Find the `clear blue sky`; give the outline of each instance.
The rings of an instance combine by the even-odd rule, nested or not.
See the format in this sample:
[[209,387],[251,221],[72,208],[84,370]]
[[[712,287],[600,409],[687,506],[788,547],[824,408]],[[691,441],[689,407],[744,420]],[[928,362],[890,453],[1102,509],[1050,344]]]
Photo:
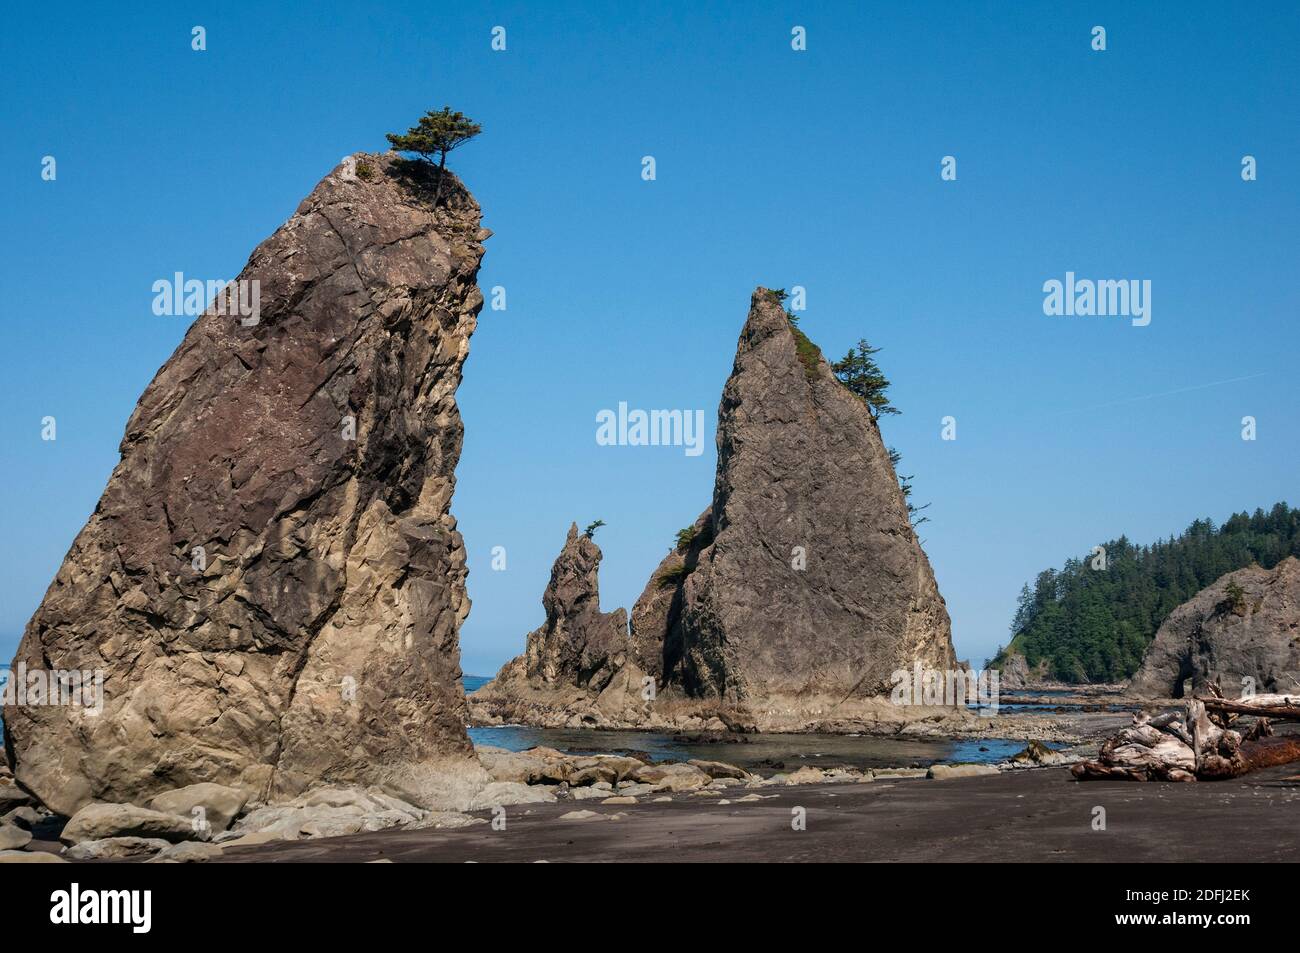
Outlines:
[[[188,319],[153,316],[151,283],[174,273],[228,279],[345,152],[384,149],[383,133],[404,128],[424,109],[449,103],[484,123],[484,135],[452,157],[494,231],[479,282],[508,288],[508,311],[482,313],[460,395],[467,433],[453,508],[469,545],[473,610],[461,634],[465,671],[490,675],[543,619],[540,596],[569,523],[602,519],[604,607],[630,606],[675,533],[705,507],[713,487],[715,410],[754,285],[808,287],[804,329],[832,356],[864,336],[877,345],[902,415],[883,422],[932,518],[922,534],[952,615],[959,654],[980,661],[1003,641],[1019,586],[1037,572],[1120,532],[1143,542],[1178,531],[1194,518],[1300,499],[1296,372],[1300,13],[1285,3],[491,4],[375,3],[9,4],[0,27],[7,88],[0,120],[5,412],[0,417],[0,656],[7,657],[113,468],[124,425],[141,391],[181,339]],[[594,415],[622,401],[641,408],[705,408],[709,447],[697,458],[673,448],[597,447]],[[1153,322],[1043,315],[1041,284],[1070,270],[1082,277],[1151,279]],[[1258,157],[1259,181],[1241,181],[1242,155]],[[958,181],[940,181],[942,156],[958,158]],[[42,416],[58,418],[57,442],[40,440]],[[207,52],[190,50],[191,26],[207,28]],[[790,50],[792,26],[807,27],[808,51]],[[1240,419],[1258,417],[1258,440],[1240,440]],[[942,416],[958,418],[958,440],[940,440]],[[508,571],[489,569],[494,545],[507,547]],[[1089,49],[1094,24],[1108,29],[1106,52]],[[493,26],[507,27],[507,52],[490,50]],[[57,181],[41,181],[42,156],[57,157]],[[640,179],[645,154],[657,157],[658,181]]]

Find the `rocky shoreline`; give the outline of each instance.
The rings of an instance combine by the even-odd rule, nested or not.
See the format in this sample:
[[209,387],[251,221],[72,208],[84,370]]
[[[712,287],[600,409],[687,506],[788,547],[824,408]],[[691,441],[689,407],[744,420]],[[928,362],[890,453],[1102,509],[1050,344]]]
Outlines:
[[481,745],[477,752],[484,774],[466,787],[457,803],[426,810],[378,789],[320,786],[291,800],[274,804],[250,803],[246,795],[233,788],[207,782],[158,795],[147,805],[93,802],[66,819],[37,804],[13,784],[13,777],[0,773],[0,863],[52,863],[78,861],[204,862],[223,858],[231,851],[286,841],[315,841],[383,831],[451,830],[492,823],[514,806],[567,803],[575,806],[558,817],[564,822],[595,817],[588,804],[622,806],[669,803],[681,799],[710,799],[718,805],[758,803],[773,796],[770,791],[805,785],[866,784],[874,781],[919,778],[942,781],[1073,763],[1077,757],[1034,742],[1004,764],[944,764],[864,770],[848,767],[821,768],[809,765],[764,776],[724,762],[697,759],[661,763],[627,755],[573,755],[540,746],[520,753]]

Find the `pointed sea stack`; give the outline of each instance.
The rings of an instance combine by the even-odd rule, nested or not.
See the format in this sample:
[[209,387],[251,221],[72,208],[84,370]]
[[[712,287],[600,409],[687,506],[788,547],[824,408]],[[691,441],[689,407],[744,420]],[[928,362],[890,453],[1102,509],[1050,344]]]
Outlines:
[[[634,620],[664,618],[666,625],[657,632],[637,626],[638,652],[647,657],[662,644],[662,682],[678,686],[688,697],[719,700],[727,709],[788,708],[814,696],[835,701],[889,693],[891,673],[916,663],[946,672],[956,667],[947,612],[928,562],[911,525],[907,505],[876,422],[865,404],[838,381],[816,347],[791,323],[776,292],[757,288],[719,408],[717,472],[711,513],[710,540],[679,572],[679,582],[667,590],[649,588],[633,612]],[[664,615],[651,608],[666,601],[679,608]]]
[[76,540],[24,634],[15,662],[30,671],[99,671],[105,675],[103,712],[26,702],[4,708],[6,751],[19,781],[55,811],[68,815],[91,800],[144,803],[160,792],[201,781],[232,785],[265,799],[294,794],[313,782],[392,783],[415,799],[437,787],[449,766],[472,764],[459,664],[458,627],[467,614],[465,547],[449,510],[463,435],[455,395],[483,298],[475,282],[486,236],[475,200],[449,172],[438,209],[433,208],[433,173],[394,157],[359,155],[347,159],[316,186],[290,219],[255,250],[237,281],[260,283],[258,320],[208,309],[140,398],[120,446],[121,458],[94,513]]

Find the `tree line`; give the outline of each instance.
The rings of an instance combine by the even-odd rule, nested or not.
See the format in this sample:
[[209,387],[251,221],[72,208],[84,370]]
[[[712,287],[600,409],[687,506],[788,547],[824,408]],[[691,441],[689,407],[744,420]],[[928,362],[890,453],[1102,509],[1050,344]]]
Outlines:
[[1024,655],[1031,669],[1046,659],[1049,678],[1069,683],[1116,682],[1133,675],[1158,628],[1173,610],[1226,573],[1255,564],[1270,569],[1289,555],[1300,556],[1300,511],[1280,501],[1269,511],[1239,512],[1217,527],[1212,519],[1195,519],[1182,534],[1147,546],[1133,545],[1125,535],[1110,541],[1083,558],[1068,559],[1060,570],[1048,568],[1022,589],[1011,625],[1012,642],[989,663],[996,667],[1013,651]]

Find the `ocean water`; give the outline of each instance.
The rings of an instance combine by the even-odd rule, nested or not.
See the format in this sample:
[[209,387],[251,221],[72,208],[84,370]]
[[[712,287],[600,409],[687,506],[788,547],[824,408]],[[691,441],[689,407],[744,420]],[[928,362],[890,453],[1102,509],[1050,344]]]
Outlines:
[[[541,745],[576,754],[638,753],[656,761],[698,759],[722,761],[765,775],[811,765],[821,768],[844,767],[867,768],[927,766],[937,763],[994,763],[1006,760],[1025,747],[1025,741],[989,740],[960,741],[821,734],[756,734],[719,736],[708,733],[671,733],[631,730],[535,728],[524,726],[469,727],[469,735],[474,744],[517,751]],[[484,677],[464,676],[465,690],[472,691],[490,680]]]
[[[791,734],[719,735],[600,729],[549,729],[511,725],[468,728],[473,744],[519,751],[540,745],[575,754],[639,753],[655,761],[679,761],[693,758],[722,761],[762,774],[794,770],[801,766],[866,768],[928,766],[937,763],[995,763],[1006,760],[1026,746],[1022,741],[987,739],[967,741],[912,739],[863,735]],[[472,692],[490,680],[490,676],[463,676],[465,692]]]

